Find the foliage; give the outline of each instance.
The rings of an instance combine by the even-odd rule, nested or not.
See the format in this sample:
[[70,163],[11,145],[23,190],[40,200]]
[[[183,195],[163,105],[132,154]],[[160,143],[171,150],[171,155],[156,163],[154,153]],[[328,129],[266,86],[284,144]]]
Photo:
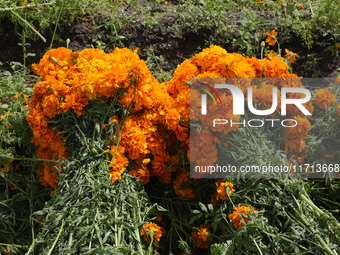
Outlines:
[[19,254],[28,249],[28,248],[38,231],[38,225],[31,216],[33,212],[42,208],[44,204],[50,197],[50,188],[42,187],[36,176],[36,171],[38,164],[38,159],[35,157],[36,153],[36,149],[31,143],[32,132],[26,119],[28,112],[28,100],[33,92],[30,85],[25,83],[25,78],[33,77],[26,72],[16,63],[11,63],[14,70],[13,74],[6,72],[0,73],[0,115],[0,202],[0,229],[1,250]]
[[[137,16],[147,32],[152,31],[163,15],[175,9],[179,18],[167,28],[180,38],[182,29],[198,34],[206,28],[215,31],[206,44],[231,42],[244,55],[261,54],[261,59],[249,58],[212,46],[184,61],[172,74],[162,71],[166,64],[163,56],[156,56],[151,46],[146,50],[146,64],[128,49],[118,49],[109,55],[99,50],[88,49],[79,53],[63,48],[49,50],[38,64],[33,66],[34,71],[43,78],[35,86],[28,120],[25,100],[31,97],[32,89],[23,81],[32,76],[20,71],[1,73],[0,110],[1,143],[0,200],[0,248],[3,253],[22,254],[78,254],[110,253],[125,254],[191,254],[206,254],[209,249],[212,254],[283,254],[337,254],[339,250],[339,180],[330,178],[320,179],[303,179],[299,177],[264,179],[190,179],[188,130],[189,118],[189,80],[195,77],[232,77],[281,75],[293,78],[291,64],[296,58],[292,51],[281,52],[280,44],[282,33],[267,33],[269,43],[278,44],[278,53],[271,52],[272,45],[259,44],[266,39],[264,32],[277,28],[288,38],[298,35],[308,48],[321,38],[329,38],[322,42],[323,46],[332,47],[337,40],[338,18],[332,10],[338,10],[330,1],[301,1],[302,8],[295,2],[277,3],[266,1],[180,1],[176,4],[160,2],[108,1],[103,4],[113,7],[113,14],[105,16],[105,25],[113,33],[110,43],[99,37],[92,42],[105,49],[109,43],[122,47],[128,38],[120,34],[124,27],[137,25]],[[191,131],[198,130],[212,140],[199,140],[192,134],[191,152],[198,148],[200,153],[217,153],[220,159],[219,164],[231,164],[237,166],[267,164],[294,165],[307,172],[313,167],[339,163],[339,86],[327,82],[328,93],[325,89],[313,91],[309,109],[314,109],[313,116],[307,119],[303,116],[297,120],[303,124],[294,132],[281,128],[265,127],[254,129],[240,127],[217,132],[197,121],[191,124]],[[71,15],[73,22],[94,11],[97,1],[65,1],[64,12],[60,12],[63,1],[49,2],[58,6],[55,10],[46,10],[43,2],[37,1],[37,15],[31,15],[29,9],[18,8],[21,3],[5,2],[0,17],[11,17],[13,23],[22,24],[27,30],[21,33],[22,38],[33,35],[31,27],[9,11],[14,11],[35,25],[44,23],[52,31],[60,21],[49,21],[59,15]],[[267,94],[270,83],[254,87],[259,99]],[[324,12],[330,12],[324,24],[318,21]],[[274,23],[269,25],[262,23],[269,16],[274,18]],[[270,107],[270,101],[256,106]],[[244,117],[246,121],[254,116],[248,113]],[[292,22],[292,16],[300,22]]]

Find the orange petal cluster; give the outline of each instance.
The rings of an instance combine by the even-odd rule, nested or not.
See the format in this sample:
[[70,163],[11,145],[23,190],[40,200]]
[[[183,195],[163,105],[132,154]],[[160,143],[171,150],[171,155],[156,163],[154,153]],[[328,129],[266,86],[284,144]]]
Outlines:
[[[219,200],[219,199],[226,200],[229,194],[230,197],[231,195],[235,190],[233,188],[234,184],[230,182],[224,182],[220,180],[221,181],[216,182],[217,192],[216,199]],[[227,194],[227,188],[229,189]]]
[[[123,172],[128,168],[130,173],[143,180],[145,185],[151,176],[157,176],[158,180],[164,183],[171,183],[172,174],[175,170],[173,162],[176,158],[177,152],[172,149],[178,138],[185,146],[189,144],[188,127],[179,122],[179,118],[184,116],[188,120],[189,91],[186,86],[179,88],[178,100],[182,103],[173,108],[176,103],[167,85],[159,84],[148,68],[144,61],[139,58],[138,54],[126,48],[120,49],[116,48],[110,55],[99,49],[86,49],[78,53],[63,47],[47,51],[39,63],[32,66],[36,74],[41,76],[41,81],[36,84],[30,104],[29,115],[27,119],[33,131],[34,137],[33,141],[39,146],[38,157],[48,160],[68,157],[67,148],[59,134],[63,130],[53,130],[53,125],[47,123],[63,113],[79,116],[86,115],[86,107],[90,101],[98,100],[103,103],[108,98],[112,98],[119,94],[118,102],[130,111],[130,115],[125,119],[121,116],[113,116],[111,122],[117,122],[122,128],[115,133],[116,137],[120,137],[119,144],[110,141],[106,142],[110,147],[109,154],[111,158],[109,174],[112,182],[119,181]],[[43,185],[55,187],[59,181],[54,168],[47,165],[37,170]]]
[[266,31],[266,35],[269,37],[266,39],[266,41],[269,45],[274,46],[277,41],[276,38],[277,34],[278,33],[274,30],[273,29],[271,33],[267,32]]
[[190,199],[192,199],[194,198],[194,194],[192,189],[187,187],[189,186],[192,181],[190,179],[190,172],[186,172],[182,170],[180,170],[178,175],[176,179],[173,181],[173,185],[176,195],[182,197],[186,197]]
[[235,228],[237,229],[243,226],[247,222],[251,220],[247,217],[249,214],[250,213],[257,213],[258,211],[256,208],[247,206],[241,206],[239,207],[234,208],[233,207],[234,211],[232,214],[228,215],[229,219],[231,219]]
[[315,91],[316,93],[315,102],[317,106],[323,110],[327,109],[326,108],[326,107],[328,108],[336,101],[335,96],[335,95],[330,92],[327,88],[322,88]]
[[[220,47],[212,45],[176,67],[172,80],[162,84],[158,83],[139,56],[131,50],[116,48],[110,55],[99,49],[86,49],[80,52],[74,52],[65,48],[52,49],[46,53],[38,64],[33,65],[33,70],[43,78],[36,84],[30,104],[29,115],[27,119],[33,131],[35,143],[40,146],[38,150],[39,157],[46,159],[56,159],[69,156],[67,149],[59,135],[61,130],[52,130],[53,126],[47,123],[60,114],[75,114],[75,116],[86,116],[88,103],[94,100],[102,100],[120,95],[117,101],[131,112],[127,117],[114,115],[111,122],[116,122],[122,129],[117,129],[115,136],[120,138],[119,143],[108,140],[110,160],[109,171],[112,182],[120,180],[122,174],[125,170],[143,180],[145,185],[151,176],[156,176],[159,182],[174,184],[177,195],[189,197],[194,196],[190,193],[180,194],[184,184],[188,184],[187,175],[177,162],[180,155],[185,155],[191,161],[201,165],[214,165],[217,160],[217,145],[228,145],[219,140],[238,126],[220,125],[212,132],[205,128],[190,138],[188,124],[190,120],[208,123],[206,128],[212,128],[212,121],[206,116],[202,116],[199,109],[190,109],[190,101],[200,100],[200,92],[193,90],[187,84],[192,78],[213,78],[217,79],[234,78],[253,78],[262,76],[268,78],[285,78],[286,82],[278,79],[257,87],[244,80],[237,85],[244,92],[253,85],[253,103],[260,103],[265,108],[270,108],[272,104],[272,91],[275,86],[279,89],[285,86],[302,87],[301,82],[293,81],[289,82],[289,78],[298,78],[288,71],[288,66],[280,56],[272,54],[270,58],[261,59],[245,57],[237,53],[229,53]],[[231,94],[219,92],[219,96],[226,104],[223,108],[211,103],[208,107],[211,116],[230,119],[236,122],[241,117],[233,114],[233,99]],[[286,153],[291,154],[298,153],[304,146],[305,132],[297,139],[298,133],[292,130],[286,130]],[[52,180],[55,170],[42,167],[39,171],[39,176],[44,185],[56,185],[58,179]],[[291,115],[297,115],[296,109],[291,109],[289,104],[286,111]],[[270,35],[271,41],[278,34],[274,31]],[[307,103],[306,109],[312,109],[312,105]],[[289,97],[300,97],[291,93]],[[280,101],[276,111],[280,112]],[[303,126],[305,121],[301,119]]]
[[191,234],[194,240],[195,246],[202,249],[206,249],[212,243],[213,239],[211,236],[208,235],[212,232],[211,231],[210,226],[205,227],[202,223],[200,226],[197,226],[198,230],[199,231],[193,231]]
[[154,235],[153,236],[153,240],[155,240],[158,242],[159,242],[161,237],[164,236],[165,232],[165,229],[162,227],[157,225],[157,224],[150,222],[151,223],[144,224],[142,229],[141,230],[141,236],[143,236],[143,240],[146,241],[151,241],[150,235],[150,231],[152,231]]
[[303,139],[307,138],[308,134],[308,130],[310,129],[311,125],[308,119],[302,117],[298,115],[297,115],[292,118],[296,121],[297,125],[295,127],[295,122],[291,121],[286,125],[291,127],[285,127],[285,135],[284,133],[285,141],[285,153],[289,155],[291,155],[299,153],[305,148],[305,143]]

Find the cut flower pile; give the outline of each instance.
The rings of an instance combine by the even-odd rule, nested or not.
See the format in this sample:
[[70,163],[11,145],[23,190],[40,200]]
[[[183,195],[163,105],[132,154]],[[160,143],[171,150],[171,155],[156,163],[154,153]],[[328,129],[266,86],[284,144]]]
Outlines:
[[[213,45],[180,64],[170,81],[160,84],[151,73],[143,60],[133,50],[116,48],[110,55],[98,49],[88,49],[78,52],[63,48],[49,50],[33,69],[41,78],[34,88],[34,94],[30,102],[28,121],[33,131],[33,142],[38,146],[37,157],[45,160],[37,172],[41,184],[55,188],[53,202],[68,192],[66,176],[63,180],[63,174],[69,174],[76,168],[67,166],[74,164],[84,168],[88,167],[95,173],[96,166],[107,170],[107,177],[113,187],[129,182],[124,176],[129,173],[141,181],[155,206],[140,217],[131,212],[130,217],[138,218],[138,237],[143,236],[135,249],[140,252],[152,249],[161,253],[170,247],[174,237],[181,244],[179,249],[186,255],[192,249],[198,252],[213,246],[217,249],[223,243],[232,249],[228,240],[233,240],[232,234],[237,237],[246,233],[259,233],[259,225],[270,205],[254,200],[242,200],[238,190],[244,183],[234,180],[222,180],[190,179],[190,161],[200,165],[213,165],[217,163],[220,151],[231,151],[229,141],[224,138],[244,129],[233,126],[213,131],[211,126],[203,127],[199,133],[190,133],[190,123],[212,123],[202,118],[200,109],[190,109],[190,100],[200,100],[200,90],[191,91],[190,82],[192,78],[282,78],[271,84],[263,82],[260,86],[244,83],[238,84],[243,93],[252,85],[254,103],[261,102],[263,108],[271,108],[273,87],[280,89],[285,86],[303,87],[297,76],[289,71],[289,65],[298,55],[287,50],[285,58],[273,54],[263,59],[245,57],[236,53],[229,53],[217,46]],[[288,106],[287,114],[298,123],[294,128],[284,128],[274,131],[282,137],[282,143],[277,145],[277,150],[282,150],[288,162],[302,163],[320,156],[311,154],[312,148],[307,146],[311,121],[296,109]],[[336,119],[340,108],[332,107],[336,101],[335,94],[325,89],[318,89],[314,100],[303,105],[311,112],[333,111]],[[222,110],[210,103],[208,111],[214,115],[239,121],[241,117],[233,114],[231,94],[218,93],[220,97],[231,104]],[[103,239],[93,247],[70,242],[68,247],[59,246],[59,252],[68,250],[88,251],[104,249]],[[321,150],[329,162],[338,162],[339,154],[329,155],[329,147]],[[276,41],[276,32],[272,31],[267,41],[272,46]],[[172,213],[189,207],[188,216]],[[157,196],[155,191],[160,184],[167,189]],[[130,224],[131,219],[117,213],[121,221]],[[107,232],[106,237],[120,233],[118,229],[112,227],[112,233]],[[277,192],[288,192],[298,193],[280,187]],[[122,244],[117,237],[110,245]],[[177,209],[168,201],[175,201],[180,205]],[[291,94],[288,98],[299,98],[300,94]],[[62,229],[64,221],[55,223]],[[59,238],[58,242],[68,242],[54,233]],[[281,83],[283,78],[291,82]],[[319,109],[314,110],[313,101]],[[275,114],[280,114],[279,106]],[[123,239],[130,235],[126,233]],[[265,192],[259,188],[258,192]]]

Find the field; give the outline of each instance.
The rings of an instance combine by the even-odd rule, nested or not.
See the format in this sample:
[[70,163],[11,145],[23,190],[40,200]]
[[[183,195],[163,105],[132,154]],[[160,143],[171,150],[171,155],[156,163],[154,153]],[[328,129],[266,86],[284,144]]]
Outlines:
[[[294,0],[277,2],[269,0],[205,1],[159,1],[39,0],[11,1],[1,0],[0,5],[0,140],[0,253],[5,254],[295,254],[338,254],[340,250],[340,130],[340,5],[334,1]],[[221,91],[214,84],[231,84],[228,91]],[[233,93],[243,93],[244,100],[240,103]],[[224,165],[230,174],[216,174]],[[253,168],[265,171],[258,175],[249,171]],[[207,115],[203,114],[203,98],[204,94],[206,107]],[[267,169],[277,169],[275,173],[268,173]]]

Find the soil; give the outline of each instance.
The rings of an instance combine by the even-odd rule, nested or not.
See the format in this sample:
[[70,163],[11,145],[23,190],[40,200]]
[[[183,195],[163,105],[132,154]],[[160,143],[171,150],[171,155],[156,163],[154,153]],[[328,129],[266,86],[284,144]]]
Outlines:
[[[58,30],[58,38],[62,38],[52,44],[54,48],[66,46],[65,40],[69,37],[70,41],[69,48],[75,51],[80,51],[86,48],[96,47],[96,40],[105,45],[105,52],[112,52],[116,46],[132,48],[138,46],[141,50],[141,58],[146,59],[148,54],[146,50],[152,48],[154,56],[164,56],[164,61],[161,66],[164,71],[174,70],[184,59],[189,58],[195,53],[208,46],[207,42],[210,36],[216,34],[216,29],[209,29],[203,28],[195,33],[182,31],[171,32],[168,28],[177,18],[175,13],[170,11],[165,13],[159,24],[152,29],[146,29],[142,24],[142,20],[137,19],[133,26],[126,27],[118,33],[126,38],[118,45],[112,42],[112,32],[106,29],[103,23],[104,12],[97,10],[96,14],[92,16],[85,16],[75,22],[71,25],[61,22],[61,26]],[[321,77],[335,77],[340,73],[335,69],[339,68],[340,58],[340,54],[332,52],[326,47],[322,47],[315,43],[313,48],[309,49],[298,39],[287,41],[284,35],[284,31],[281,31],[281,36],[277,37],[282,49],[288,48],[299,55],[297,61],[292,65],[294,73],[300,76],[312,78]],[[3,64],[0,68],[0,70],[5,70],[12,71],[9,63],[13,61],[23,63],[23,49],[21,45],[21,37],[14,32],[13,25],[7,21],[1,21],[0,38],[0,45],[1,51],[0,60]],[[51,39],[45,43],[39,37],[36,41],[27,40],[30,45],[26,46],[26,53],[35,53],[34,57],[28,57],[25,64],[29,68],[32,63],[38,63],[40,59],[48,49]],[[229,52],[237,52],[238,49],[229,44],[218,45],[224,48]],[[44,35],[47,38],[52,38],[52,31]],[[35,79],[26,81],[28,83],[35,82]]]

